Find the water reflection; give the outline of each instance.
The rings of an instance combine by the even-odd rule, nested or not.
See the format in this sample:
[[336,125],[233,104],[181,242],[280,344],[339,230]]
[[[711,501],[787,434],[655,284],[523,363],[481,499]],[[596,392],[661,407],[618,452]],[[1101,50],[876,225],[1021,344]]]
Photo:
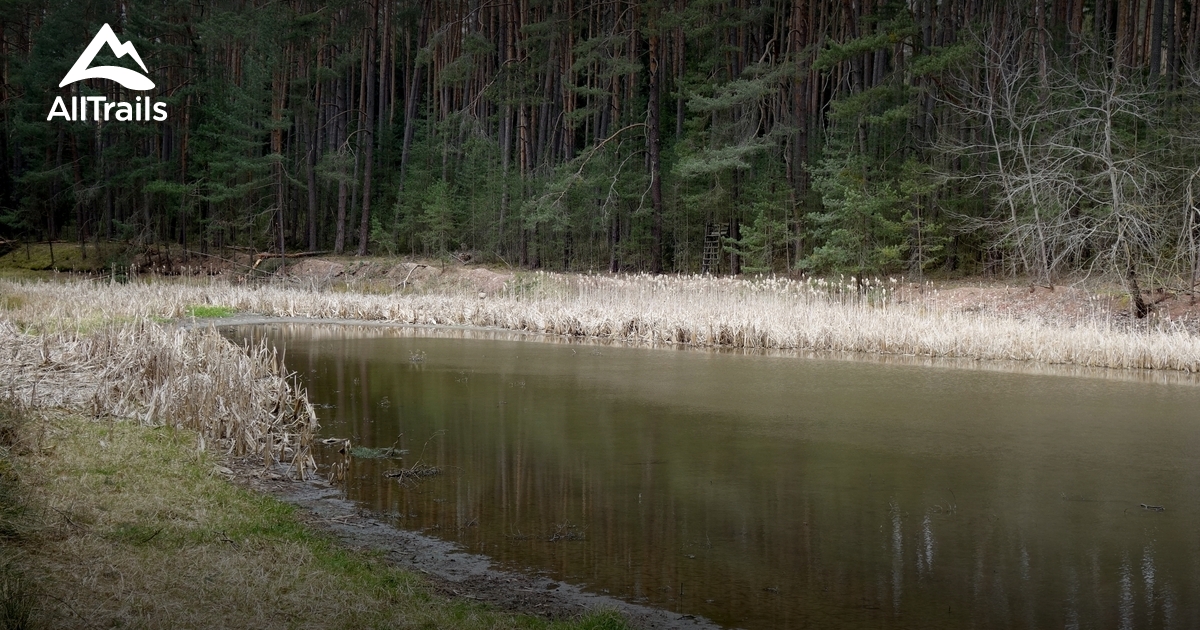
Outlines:
[[[299,372],[320,412],[325,433],[368,446],[408,449],[402,460],[352,460],[347,494],[403,527],[446,538],[512,566],[532,568],[623,597],[749,629],[822,626],[919,627],[1199,627],[1200,554],[1197,517],[1200,389],[1193,386],[811,359],[483,339],[429,338],[398,329],[355,329],[304,325],[247,328],[236,334],[265,334],[285,348],[288,367]],[[419,463],[440,467],[442,476],[402,483],[383,478],[385,470]],[[1165,513],[1142,510],[1141,503],[1167,506]]]

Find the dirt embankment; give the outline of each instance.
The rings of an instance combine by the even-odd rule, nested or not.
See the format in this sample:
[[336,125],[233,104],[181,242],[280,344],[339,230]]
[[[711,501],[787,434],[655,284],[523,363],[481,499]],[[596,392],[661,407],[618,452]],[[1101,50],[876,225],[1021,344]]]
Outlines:
[[342,260],[318,258],[309,258],[287,264],[277,271],[280,276],[294,282],[324,285],[344,283],[350,286],[360,285],[364,288],[425,291],[446,288],[473,290],[489,295],[501,290],[515,275],[510,271],[498,271],[483,266],[458,263],[445,264],[426,261],[400,261],[385,259]]

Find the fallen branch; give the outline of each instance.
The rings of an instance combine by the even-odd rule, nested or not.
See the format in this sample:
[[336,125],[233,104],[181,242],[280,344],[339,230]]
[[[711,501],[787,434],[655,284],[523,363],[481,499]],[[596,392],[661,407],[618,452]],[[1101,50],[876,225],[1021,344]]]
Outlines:
[[255,255],[255,262],[251,269],[256,269],[263,260],[277,258],[289,259],[316,256],[331,253],[327,250],[321,251],[298,252],[289,254],[271,253],[264,252]]
[[436,467],[418,463],[409,468],[404,468],[383,473],[385,478],[397,478],[402,482],[406,480],[412,480],[436,476],[441,474],[441,469]]
[[[235,261],[231,259],[222,257],[214,254],[185,249],[183,253],[187,256],[192,256],[205,257],[217,260],[232,266],[238,267],[249,270],[253,270],[254,267]],[[241,248],[243,249],[250,250],[250,248]],[[233,246],[227,246],[231,248]]]
[[408,281],[412,274],[416,269],[429,267],[427,265],[421,264],[417,264],[411,269],[410,269],[404,280],[398,285],[402,288],[406,288]]

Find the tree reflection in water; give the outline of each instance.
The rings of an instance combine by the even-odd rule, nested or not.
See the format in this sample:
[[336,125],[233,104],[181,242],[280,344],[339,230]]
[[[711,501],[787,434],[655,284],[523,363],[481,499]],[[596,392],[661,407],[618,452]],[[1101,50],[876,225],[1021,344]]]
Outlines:
[[[1187,384],[828,359],[523,341],[511,334],[454,330],[289,325],[237,330],[230,335],[266,335],[280,345],[322,412],[323,433],[366,446],[408,449],[402,462],[354,458],[347,477],[348,495],[403,527],[458,542],[505,565],[538,570],[615,595],[745,628],[794,628],[817,625],[908,627],[1200,627],[1199,472],[1194,464],[1200,454],[1200,388]],[[387,468],[418,463],[439,468],[443,474],[403,485],[383,477]],[[1141,508],[1142,503],[1167,507],[1162,513]]]

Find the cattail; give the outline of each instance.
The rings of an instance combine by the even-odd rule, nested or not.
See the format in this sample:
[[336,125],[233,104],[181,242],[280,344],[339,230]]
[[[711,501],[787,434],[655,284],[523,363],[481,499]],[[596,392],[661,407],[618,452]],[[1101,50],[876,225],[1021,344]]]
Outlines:
[[1022,321],[1007,316],[949,311],[938,306],[938,293],[927,281],[924,299],[899,301],[895,277],[860,296],[855,285],[807,276],[800,282],[775,278],[737,279],[702,276],[655,277],[646,274],[570,276],[541,271],[512,279],[481,301],[475,287],[445,287],[438,293],[373,294],[268,284],[255,286],[221,280],[113,284],[80,280],[51,283],[0,281],[0,296],[17,295],[21,306],[2,312],[5,320],[43,332],[95,328],[99,323],[144,318],[178,318],[195,304],[225,305],[249,313],[497,328],[639,343],[682,343],[690,345],[867,352],[920,356],[994,359],[1104,367],[1200,371],[1200,338],[1170,318],[1139,330],[1123,329],[1098,302],[1089,318],[1065,323],[1039,319]]

